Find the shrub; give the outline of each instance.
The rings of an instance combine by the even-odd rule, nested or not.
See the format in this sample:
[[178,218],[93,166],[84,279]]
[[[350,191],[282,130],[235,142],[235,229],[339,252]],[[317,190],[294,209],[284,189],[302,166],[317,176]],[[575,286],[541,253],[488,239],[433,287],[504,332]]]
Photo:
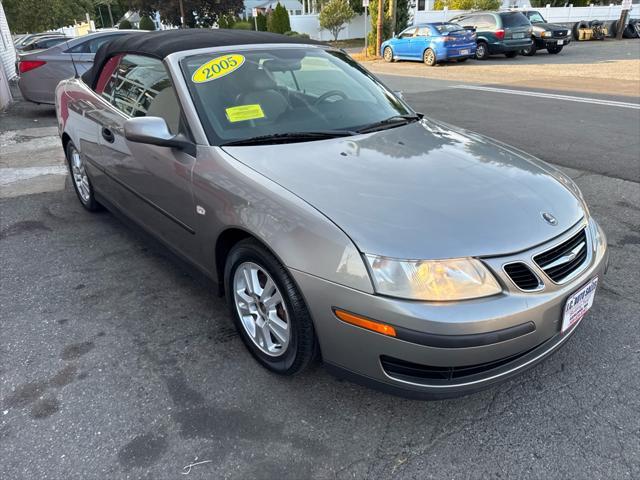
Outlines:
[[[232,29],[236,23],[237,20],[235,16],[231,15],[220,15],[217,20],[217,22],[218,28],[225,29]],[[241,26],[239,29],[243,29]]]
[[267,19],[267,30],[270,32],[283,34],[286,32],[291,30],[289,15],[285,7],[278,3],[275,9],[269,15]]
[[350,20],[355,16],[355,12],[351,8],[347,0],[331,0],[322,7],[319,17],[320,26],[324,29],[328,30],[334,37],[334,41],[337,41],[339,33]]
[[239,21],[235,23],[234,23],[232,27],[233,29],[246,30],[253,30],[253,26],[250,22],[246,21]]
[[255,21],[257,28],[258,31],[267,31],[267,16],[259,12],[255,20]]
[[306,38],[306,39],[310,38],[308,34],[304,33],[300,33],[295,31],[287,31],[289,32],[285,32],[284,35],[292,37]]
[[450,11],[451,10],[498,10],[502,4],[501,0],[435,0],[434,5],[434,10],[442,10],[446,3]]
[[118,27],[120,29],[132,29],[133,27],[130,21],[129,21],[125,19],[121,21]]
[[140,20],[139,27],[140,30],[144,30],[153,31],[157,28],[155,24],[151,18],[147,16],[143,16]]

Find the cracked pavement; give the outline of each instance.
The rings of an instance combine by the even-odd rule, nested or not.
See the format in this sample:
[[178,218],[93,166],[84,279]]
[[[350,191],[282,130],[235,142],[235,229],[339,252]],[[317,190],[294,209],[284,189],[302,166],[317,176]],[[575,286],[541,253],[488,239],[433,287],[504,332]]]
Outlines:
[[[392,77],[387,83],[406,90],[408,101],[435,118],[482,131],[552,162],[554,153],[562,149],[561,163],[582,189],[593,214],[607,232],[612,258],[608,274],[599,285],[594,307],[567,345],[546,361],[513,380],[477,394],[452,400],[425,402],[394,397],[331,377],[319,364],[296,378],[280,378],[259,367],[246,351],[232,325],[223,301],[215,297],[209,284],[147,236],[107,213],[91,214],[82,210],[68,181],[53,191],[0,198],[0,479],[180,479],[185,465],[212,460],[192,467],[188,479],[330,479],[555,478],[627,479],[640,478],[640,289],[640,199],[637,112],[621,121],[619,109],[599,108],[595,117],[590,105],[567,103],[545,111],[545,100],[499,99],[486,94],[452,92],[445,84]],[[26,130],[39,117],[38,129],[53,126],[53,116],[45,107],[16,104],[10,117],[0,116],[0,132]],[[522,101],[541,116],[531,128],[523,120]],[[622,141],[605,145],[611,156],[588,155],[583,152],[600,152],[613,130]],[[50,154],[62,153],[57,145]]]

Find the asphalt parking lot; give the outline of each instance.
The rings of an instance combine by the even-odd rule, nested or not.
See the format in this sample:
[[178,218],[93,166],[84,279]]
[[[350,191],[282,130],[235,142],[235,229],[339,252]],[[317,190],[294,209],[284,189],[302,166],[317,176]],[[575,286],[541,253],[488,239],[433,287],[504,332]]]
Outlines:
[[[502,478],[602,478],[631,479],[640,477],[640,322],[640,109],[634,108],[640,98],[574,93],[586,100],[609,100],[609,104],[459,88],[458,82],[387,76],[383,79],[395,89],[404,91],[407,101],[430,116],[492,136],[562,166],[580,186],[594,215],[607,232],[611,257],[610,270],[599,286],[594,307],[570,342],[546,362],[507,383],[464,398],[435,402],[401,399],[333,378],[319,364],[295,378],[280,378],[259,367],[248,354],[234,330],[223,301],[214,296],[210,285],[156,243],[108,213],[90,214],[82,209],[64,175],[53,174],[49,180],[18,195],[10,182],[0,186],[9,194],[0,199],[0,479],[183,478],[183,466],[198,462],[185,477],[197,479]],[[0,117],[0,167],[9,167],[20,154],[48,166],[59,165],[61,150],[56,148],[53,110],[19,102]],[[50,143],[28,133],[38,127]]]

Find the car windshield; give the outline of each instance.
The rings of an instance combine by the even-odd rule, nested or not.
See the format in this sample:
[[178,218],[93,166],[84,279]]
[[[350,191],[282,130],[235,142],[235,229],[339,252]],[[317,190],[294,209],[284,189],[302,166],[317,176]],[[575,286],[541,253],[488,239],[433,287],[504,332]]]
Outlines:
[[402,122],[401,116],[409,116],[413,114],[404,103],[344,53],[313,47],[296,47],[263,49],[243,49],[190,56],[181,61],[181,65],[195,105],[211,144],[218,145],[269,136],[292,136],[299,133],[313,133],[320,139],[324,135],[352,133],[379,123],[386,129]]
[[435,27],[438,31],[440,33],[447,33],[454,32],[462,30],[464,30],[460,25],[451,23],[447,23],[449,24],[436,25]]
[[528,16],[531,23],[545,23],[545,21],[541,14],[535,11],[531,11],[533,12],[529,12]]
[[506,28],[519,27],[529,25],[530,23],[529,19],[523,14],[519,12],[512,12],[508,13],[501,13],[500,15],[502,19],[503,25]]

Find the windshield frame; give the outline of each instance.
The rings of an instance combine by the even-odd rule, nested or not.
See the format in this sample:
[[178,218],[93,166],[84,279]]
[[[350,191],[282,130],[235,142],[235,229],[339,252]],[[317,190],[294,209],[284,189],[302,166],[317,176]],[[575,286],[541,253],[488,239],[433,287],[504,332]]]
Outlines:
[[221,138],[210,123],[206,115],[200,115],[201,111],[204,107],[201,103],[199,98],[191,81],[191,75],[188,70],[187,63],[189,58],[205,54],[209,54],[217,56],[227,53],[234,53],[244,50],[254,51],[259,50],[308,49],[317,49],[339,54],[341,59],[356,69],[380,87],[387,96],[391,97],[397,102],[410,114],[416,114],[412,107],[383,82],[357,62],[349,57],[347,53],[342,50],[331,46],[303,44],[240,44],[228,46],[205,48],[176,52],[168,56],[165,61],[171,65],[174,73],[174,84],[177,90],[183,90],[177,94],[183,101],[190,123],[197,120],[204,140],[204,144],[218,147],[232,140],[227,138]]
[[[543,17],[539,11],[529,10],[525,16],[527,17],[532,24],[547,23],[546,19]],[[543,21],[536,21],[534,22],[530,16],[534,14],[535,14],[540,17]]]

